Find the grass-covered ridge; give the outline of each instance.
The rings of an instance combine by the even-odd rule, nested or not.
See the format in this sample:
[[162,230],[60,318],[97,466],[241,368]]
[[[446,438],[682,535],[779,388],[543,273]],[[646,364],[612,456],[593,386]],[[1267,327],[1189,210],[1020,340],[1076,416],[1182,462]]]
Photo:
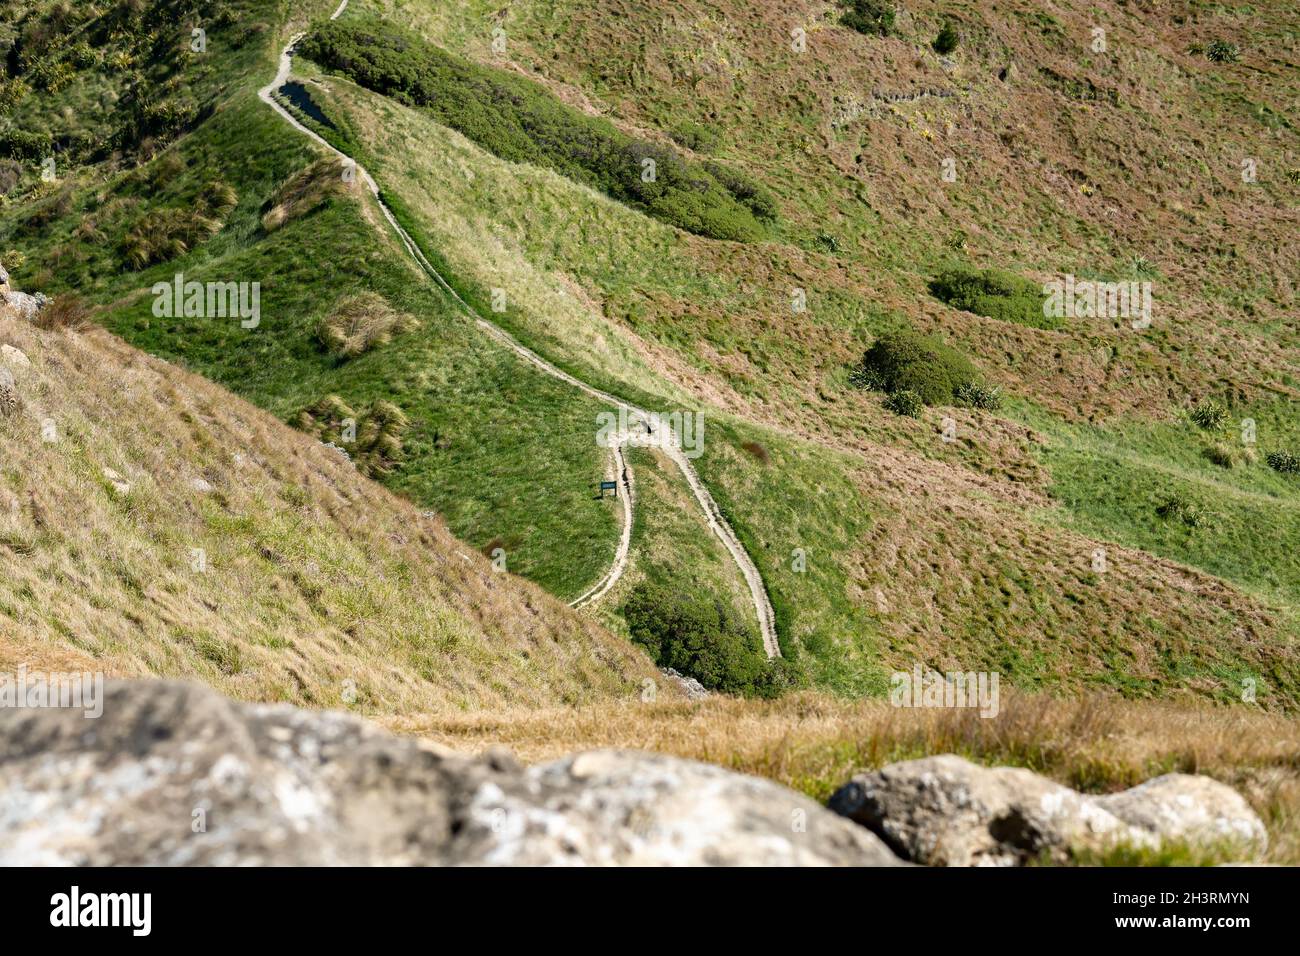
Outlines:
[[300,47],[302,54],[372,90],[429,111],[437,119],[503,159],[548,167],[685,230],[712,238],[748,241],[764,236],[764,223],[776,219],[776,206],[766,191],[743,175],[715,163],[696,163],[667,146],[630,137],[602,118],[590,117],[560,102],[539,85],[515,75],[458,58],[423,39],[420,35],[376,16],[318,22]]

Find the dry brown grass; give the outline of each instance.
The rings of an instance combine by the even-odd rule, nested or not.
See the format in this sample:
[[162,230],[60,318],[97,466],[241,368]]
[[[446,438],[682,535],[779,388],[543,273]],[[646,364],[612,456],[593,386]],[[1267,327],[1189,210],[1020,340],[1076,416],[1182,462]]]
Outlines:
[[341,194],[355,187],[355,180],[349,181],[344,180],[344,164],[333,155],[319,159],[283,183],[271,200],[271,208],[262,217],[262,226],[268,232],[272,232],[291,220],[298,218],[310,212],[331,196]]
[[397,312],[379,293],[365,292],[343,299],[329,315],[322,319],[317,331],[317,338],[329,353],[341,358],[352,358],[389,343],[394,335],[409,331],[419,324],[413,316]]
[[[489,563],[450,535],[444,524],[361,476],[345,458],[210,383],[132,349],[100,329],[74,335],[0,316],[0,341],[25,351],[32,365],[10,369],[21,408],[0,421],[5,463],[0,475],[0,669],[81,667],[121,676],[195,677],[236,698],[338,707],[369,713],[395,714],[499,705],[550,706],[635,694],[655,669],[641,653],[523,580],[493,571]],[[42,440],[45,422],[53,423],[56,441]],[[196,570],[196,549],[202,549],[206,570]]]
[[585,748],[616,747],[656,751],[716,763],[738,771],[766,777],[823,800],[856,771],[929,754],[957,753],[982,763],[1025,766],[1082,790],[1100,792],[1122,789],[1164,772],[1204,773],[1238,788],[1258,810],[1271,831],[1270,861],[1300,863],[1300,722],[1254,711],[1090,697],[1069,700],[1003,692],[999,716],[983,720],[972,710],[897,709],[882,701],[849,702],[811,693],[766,702],[716,697],[698,703],[625,701],[574,708],[409,716],[383,721],[392,729],[468,751],[503,745],[528,761],[540,761]]

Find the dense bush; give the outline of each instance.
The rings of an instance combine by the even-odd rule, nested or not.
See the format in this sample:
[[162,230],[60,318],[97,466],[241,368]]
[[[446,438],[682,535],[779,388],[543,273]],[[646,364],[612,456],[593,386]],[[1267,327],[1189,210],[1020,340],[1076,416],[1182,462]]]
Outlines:
[[911,330],[883,334],[865,353],[858,368],[852,376],[855,383],[863,383],[893,393],[906,390],[913,392],[927,405],[953,404],[957,387],[977,380],[977,373],[968,359],[955,349],[936,339],[922,336]]
[[539,85],[518,76],[461,60],[425,41],[421,36],[380,18],[362,17],[318,24],[300,46],[302,53],[364,86],[429,112],[437,121],[452,128],[503,159],[547,167],[683,229],[713,238],[744,241],[758,239],[765,233],[760,220],[775,218],[775,205],[767,193],[741,175],[713,163],[694,163],[669,147],[632,138],[602,118],[590,117],[563,104]]
[[979,270],[968,267],[958,266],[943,271],[929,283],[929,291],[940,300],[954,307],[987,317],[1037,328],[1052,329],[1061,327],[1062,319],[1044,315],[1043,309],[1044,299],[1041,288],[1033,283],[1011,273],[992,269]]
[[916,392],[909,389],[900,389],[889,394],[884,403],[885,407],[896,414],[919,419],[925,404]]
[[1272,451],[1267,454],[1266,461],[1269,466],[1280,473],[1287,474],[1300,474],[1300,457],[1286,451]]
[[959,35],[951,22],[945,22],[939,33],[932,44],[933,49],[941,55],[947,55],[956,49],[959,43]]
[[727,693],[761,696],[773,696],[798,683],[797,670],[784,661],[769,662],[758,635],[746,627],[730,609],[717,600],[710,600],[682,589],[643,584],[633,590],[622,610],[633,640],[643,646],[660,667],[671,668],[699,680],[705,687]]
[[999,387],[991,387],[972,381],[959,383],[954,389],[954,400],[958,404],[977,409],[988,410],[999,410],[1002,405],[1002,396]]
[[896,11],[893,3],[888,0],[849,0],[848,7],[841,20],[843,24],[865,35],[888,36],[893,30],[895,25]]

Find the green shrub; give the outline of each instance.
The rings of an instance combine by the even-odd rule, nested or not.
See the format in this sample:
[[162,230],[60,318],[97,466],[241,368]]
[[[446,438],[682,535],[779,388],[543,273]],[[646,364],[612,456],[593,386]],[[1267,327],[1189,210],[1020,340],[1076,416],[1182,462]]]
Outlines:
[[956,388],[964,383],[976,381],[978,377],[974,367],[964,355],[937,339],[922,336],[910,330],[883,334],[864,354],[856,376],[857,380],[871,382],[889,393],[906,390],[914,392],[927,405],[952,404]]
[[896,414],[916,418],[920,417],[925,404],[917,393],[909,389],[903,389],[892,392],[888,395],[884,403],[885,407]]
[[954,51],[959,43],[959,35],[951,22],[945,22],[939,33],[932,44],[933,49],[940,55],[946,55]]
[[418,34],[376,16],[318,23],[300,46],[302,54],[372,90],[419,108],[506,161],[544,166],[680,228],[712,238],[750,242],[765,235],[761,221],[776,218],[776,205],[767,193],[744,176],[712,162],[703,164],[688,160],[672,148],[630,137],[603,118],[589,116],[560,102],[542,86],[516,75],[462,60],[427,42]]
[[756,696],[774,696],[797,682],[797,670],[787,663],[769,662],[758,635],[744,626],[732,611],[719,601],[707,599],[681,588],[642,584],[632,591],[623,609],[632,639],[644,647],[658,666],[673,669],[697,679],[707,688],[728,693]]
[[979,270],[962,265],[941,271],[928,285],[932,295],[951,306],[994,319],[1042,329],[1056,329],[1063,325],[1063,319],[1045,315],[1043,310],[1044,298],[1040,287],[1027,280],[1008,272],[991,269]]
[[1240,51],[1236,45],[1221,39],[1216,39],[1209,44],[1205,51],[1207,58],[1214,62],[1237,62],[1240,58]]
[[1270,452],[1266,455],[1266,463],[1274,470],[1283,474],[1300,474],[1300,458],[1290,452],[1278,450]]
[[1207,527],[1210,523],[1211,514],[1207,509],[1180,494],[1174,494],[1157,507],[1156,512],[1163,519],[1177,521],[1191,528]]
[[987,386],[976,382],[971,381],[959,383],[954,389],[954,400],[958,404],[977,409],[988,410],[999,410],[1002,405],[1002,396],[999,388]]
[[896,11],[893,3],[888,0],[849,0],[848,8],[841,19],[841,23],[865,35],[888,36],[893,30],[895,25]]
[[1228,419],[1228,411],[1224,406],[1212,399],[1204,399],[1191,409],[1189,416],[1191,421],[1199,427],[1208,431],[1217,431],[1223,428]]

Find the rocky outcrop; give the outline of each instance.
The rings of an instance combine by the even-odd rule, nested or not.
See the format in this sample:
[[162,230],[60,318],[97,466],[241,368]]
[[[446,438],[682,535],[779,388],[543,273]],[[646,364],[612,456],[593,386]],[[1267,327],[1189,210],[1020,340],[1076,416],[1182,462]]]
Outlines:
[[0,291],[0,302],[10,310],[18,317],[27,320],[32,320],[40,310],[48,304],[48,298],[42,293],[30,294],[23,292],[11,290]]
[[831,797],[829,808],[871,829],[905,859],[932,866],[1019,865],[1044,858],[1063,864],[1081,850],[1101,851],[1116,844],[1150,848],[1171,840],[1215,846],[1233,844],[1244,853],[1263,851],[1266,841],[1263,825],[1241,796],[1227,786],[1207,778],[1171,773],[1118,794],[1100,797],[1084,795],[1021,768],[985,768],[951,754],[898,763],[854,778]]
[[88,719],[82,709],[0,708],[0,865],[377,864],[756,864],[900,864],[876,836],[795,793],[766,781],[673,757],[597,750],[526,770],[507,756],[464,757],[394,736],[348,715],[235,703],[197,685],[168,682],[110,682],[103,693],[102,716]]

